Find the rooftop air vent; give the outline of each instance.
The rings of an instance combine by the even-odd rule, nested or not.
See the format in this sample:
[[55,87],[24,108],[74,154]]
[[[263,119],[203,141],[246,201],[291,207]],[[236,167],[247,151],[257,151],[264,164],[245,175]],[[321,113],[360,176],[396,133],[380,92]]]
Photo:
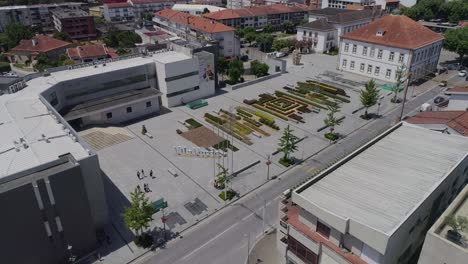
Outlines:
[[385,34],[385,30],[381,29],[377,30],[377,31],[376,35],[379,36],[383,36]]

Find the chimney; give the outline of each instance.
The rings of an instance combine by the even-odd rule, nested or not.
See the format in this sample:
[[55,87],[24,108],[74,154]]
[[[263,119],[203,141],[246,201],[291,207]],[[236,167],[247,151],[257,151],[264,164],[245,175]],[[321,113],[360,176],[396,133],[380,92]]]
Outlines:
[[32,38],[32,44],[33,46],[37,46],[38,42],[38,39],[34,38]]

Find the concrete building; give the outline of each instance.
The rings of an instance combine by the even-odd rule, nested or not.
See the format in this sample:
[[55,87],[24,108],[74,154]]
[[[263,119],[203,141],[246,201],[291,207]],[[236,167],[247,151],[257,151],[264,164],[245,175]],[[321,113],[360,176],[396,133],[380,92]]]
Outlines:
[[400,263],[416,263],[415,257],[427,231],[445,209],[453,197],[466,183],[468,166],[468,138],[444,134],[400,122],[371,141],[322,172],[290,193],[291,197],[280,202],[277,246],[283,259],[281,263],[350,263],[354,264],[375,263],[389,264]]
[[224,5],[222,0],[192,0],[192,3],[197,4],[201,4],[214,6],[223,7]]
[[297,25],[305,19],[307,18],[307,14],[310,8],[304,5],[297,4],[291,5],[274,4],[274,5],[255,6],[246,8],[231,10],[229,9],[221,11],[205,14],[204,17],[221,23],[231,27],[238,28],[252,27],[256,29],[261,29],[268,24],[273,25],[278,30],[282,29],[282,25],[285,21],[289,21],[296,25]]
[[94,17],[88,13],[84,11],[79,9],[57,8],[51,12],[52,14],[55,29],[60,32],[65,32],[73,39],[83,39],[96,38],[97,33],[94,21]]
[[[465,263],[468,259],[468,232],[465,230],[458,233],[462,236],[459,237],[451,232],[452,228],[445,223],[446,216],[463,217],[468,218],[468,185],[462,190],[458,190],[450,195],[455,198],[447,209],[430,229],[426,236],[422,250],[418,263],[420,264],[459,263]],[[465,174],[468,174],[468,170],[465,170]],[[455,195],[459,192],[458,196]]]
[[333,8],[346,9],[348,5],[367,6],[375,5],[376,0],[321,0],[321,8]]
[[103,13],[103,15],[106,21],[111,22],[122,22],[133,21],[135,18],[134,10],[133,5],[129,2],[123,2],[121,3],[110,3],[104,4]]
[[387,15],[366,25],[352,31],[341,36],[339,51],[338,69],[393,83],[396,82],[399,70],[403,65],[404,69],[403,76],[410,75],[411,81],[423,78],[436,71],[444,37],[436,33],[405,16],[401,15]]
[[219,48],[219,54],[226,57],[231,57],[240,55],[240,43],[235,34],[235,29],[217,22],[204,18],[169,9],[165,9],[155,13],[153,20],[156,26],[168,31],[180,37],[189,41],[206,42],[217,41]]
[[132,4],[134,8],[134,12],[137,19],[141,19],[145,13],[153,13],[164,9],[168,9],[172,8],[174,4],[187,4],[189,0],[129,0]]
[[444,133],[449,134],[459,135],[468,137],[468,111],[436,111],[432,112],[425,112],[419,113],[405,120],[405,122],[417,125],[424,128]]
[[0,76],[0,95],[7,94],[11,94],[23,89],[25,87],[25,83],[22,79],[16,76]]
[[225,8],[215,6],[199,4],[175,4],[172,8],[172,10],[178,11],[197,16],[201,16],[205,10],[208,10],[211,14],[211,12],[215,12],[227,9]]
[[87,63],[97,61],[101,61],[110,58],[116,58],[117,54],[112,50],[108,48],[103,44],[88,44],[84,45],[71,48],[68,48],[66,52],[69,58],[77,63]]
[[352,10],[340,9],[326,8],[324,9],[313,10],[309,12],[309,23],[297,27],[297,32],[296,39],[299,41],[305,41],[311,43],[311,48],[316,52],[322,53],[338,46],[341,35],[352,31],[365,25],[382,16],[380,10],[367,9],[365,10]]
[[64,2],[66,3],[46,4],[33,5],[21,6],[8,6],[0,7],[0,32],[3,32],[8,24],[15,23],[20,23],[26,26],[34,26],[32,25],[40,26],[44,32],[51,32],[54,30],[54,26],[53,19],[51,13],[55,9],[64,7],[76,10],[80,9],[87,10],[87,4],[78,2]]
[[45,54],[49,59],[53,60],[57,60],[61,54],[64,54],[67,48],[71,46],[71,43],[60,40],[44,35],[39,35],[39,34],[28,40],[21,40],[19,44],[15,47],[10,50],[6,55],[7,55],[11,63],[32,64],[40,54]]

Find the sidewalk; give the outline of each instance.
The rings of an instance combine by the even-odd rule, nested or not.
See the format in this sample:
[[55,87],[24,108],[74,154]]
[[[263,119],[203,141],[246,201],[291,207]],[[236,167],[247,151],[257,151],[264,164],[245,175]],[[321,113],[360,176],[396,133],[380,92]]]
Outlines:
[[279,257],[280,257],[276,248],[276,229],[262,237],[254,246],[250,252],[249,257],[249,262],[246,264],[257,264],[261,263],[270,264],[279,264]]

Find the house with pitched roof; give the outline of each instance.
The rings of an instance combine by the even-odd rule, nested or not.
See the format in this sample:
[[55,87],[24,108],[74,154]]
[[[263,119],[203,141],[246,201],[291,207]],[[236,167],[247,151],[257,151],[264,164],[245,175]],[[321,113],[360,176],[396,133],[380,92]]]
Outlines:
[[57,60],[61,54],[65,53],[66,49],[70,47],[71,43],[60,40],[44,35],[40,35],[38,34],[31,39],[25,40],[21,40],[19,44],[15,47],[10,50],[7,55],[11,63],[15,63],[24,64],[28,64],[32,62],[41,54],[45,54],[49,59],[53,60]]
[[339,48],[338,69],[362,75],[368,77],[392,83],[397,81],[399,69],[403,66],[404,72],[402,73],[405,77],[409,75],[410,81],[421,79],[436,71],[444,38],[441,34],[436,33],[413,20],[403,15],[387,15],[353,31],[345,34],[341,36]]
[[105,45],[101,44],[87,44],[85,45],[79,46],[67,49],[67,54],[69,58],[77,63],[84,63],[97,61],[104,60],[108,58],[117,57],[114,51],[109,49]]
[[218,42],[220,55],[227,57],[231,57],[240,55],[240,44],[239,40],[235,35],[235,29],[212,20],[178,11],[170,9],[166,9],[154,13],[153,21],[155,25],[177,36],[189,41],[201,42],[204,43],[213,41]]
[[409,118],[404,121],[406,122],[417,125],[424,128],[445,133],[450,134],[460,135],[468,137],[468,111],[436,111],[432,112],[423,112]]

